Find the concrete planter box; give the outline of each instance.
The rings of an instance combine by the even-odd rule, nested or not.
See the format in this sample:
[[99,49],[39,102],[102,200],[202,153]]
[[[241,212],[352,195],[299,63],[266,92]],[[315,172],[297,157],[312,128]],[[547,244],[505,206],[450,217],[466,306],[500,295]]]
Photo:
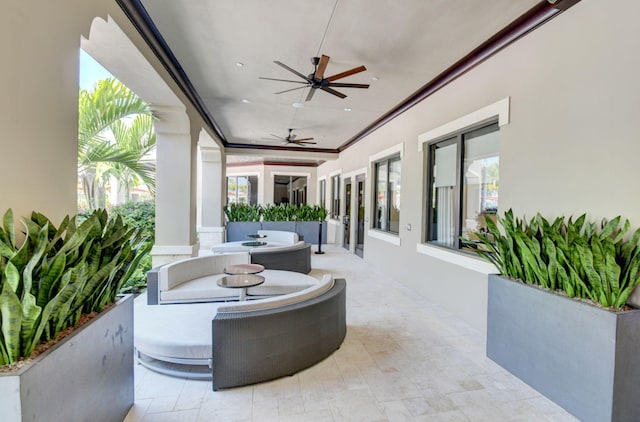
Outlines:
[[226,222],[226,242],[241,241],[248,241],[253,240],[247,236],[249,235],[255,235],[259,229],[261,230],[261,222]]
[[128,295],[120,300],[112,307],[49,349],[16,373],[0,373],[0,418],[3,422],[42,421],[52,422],[89,421],[119,422],[123,421],[134,402],[133,349],[133,296]]
[[[239,241],[247,241],[252,240],[247,236],[251,234],[256,234],[258,230],[274,230],[295,232],[302,236],[305,242],[317,245],[318,241],[319,223],[316,221],[285,222],[263,221],[265,222],[226,222],[226,242]],[[323,244],[327,244],[327,224],[325,220],[323,223]]]
[[286,231],[291,232],[296,232],[295,227],[296,223],[293,221],[262,221],[262,230]]
[[[319,226],[319,221],[303,221],[301,222],[296,222],[295,231],[301,236],[302,236],[305,242],[313,244],[318,244]],[[325,244],[327,243],[327,225],[326,221],[322,221],[322,243]]]
[[487,346],[487,356],[503,367],[583,421],[640,421],[640,401],[637,396],[640,383],[640,309],[622,312],[611,312],[592,305],[494,275],[490,275],[488,293]]

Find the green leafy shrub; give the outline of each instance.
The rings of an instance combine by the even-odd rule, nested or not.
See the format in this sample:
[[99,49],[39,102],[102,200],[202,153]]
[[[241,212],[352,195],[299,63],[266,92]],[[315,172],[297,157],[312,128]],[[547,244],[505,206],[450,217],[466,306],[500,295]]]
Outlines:
[[[497,224],[485,217],[488,231],[475,233],[480,241],[474,249],[477,254],[495,265],[504,276],[521,280],[526,283],[564,292],[567,296],[587,299],[604,307],[617,310],[623,307],[632,291],[640,282],[640,229],[636,230],[630,238],[625,237],[631,225],[627,219],[623,223],[620,216],[609,221],[603,220],[600,225],[587,221],[585,214],[575,220],[558,217],[551,223],[538,214],[528,222],[514,217],[511,209],[502,218],[498,217]],[[464,239],[469,245],[474,243],[468,239]]]
[[250,205],[246,204],[230,203],[224,210],[226,216],[228,221],[235,222],[239,221],[244,222],[259,221],[259,218],[262,212],[260,205]]
[[[147,201],[143,202],[128,202],[111,208],[111,214],[121,216],[125,224],[140,230],[145,240],[144,247],[150,249],[155,242],[155,201]],[[138,293],[145,290],[147,283],[147,273],[152,267],[152,255],[146,254],[141,260],[137,268],[129,279],[121,286],[120,293]]]
[[141,230],[143,235],[149,242],[153,243],[155,238],[155,201],[145,201],[143,202],[127,202],[123,204],[115,206],[110,209],[110,213],[121,216],[125,224],[126,224]]
[[76,325],[82,315],[100,311],[109,304],[114,302],[121,287],[130,278],[139,262],[149,251],[140,230],[126,225],[121,217],[109,218],[105,210],[96,210],[81,222],[75,217],[65,217],[57,228],[42,214],[33,211],[29,219],[22,219],[25,229],[25,239],[21,246],[17,244],[13,214],[10,209],[3,216],[3,225],[0,229],[0,365],[6,365],[31,355],[37,345],[55,338],[65,328]]
[[309,205],[303,204],[299,205],[283,203],[276,205],[271,204],[263,205],[252,205],[231,203],[224,209],[228,222],[257,221],[274,221],[320,221],[325,220],[327,213],[326,209],[318,205]]

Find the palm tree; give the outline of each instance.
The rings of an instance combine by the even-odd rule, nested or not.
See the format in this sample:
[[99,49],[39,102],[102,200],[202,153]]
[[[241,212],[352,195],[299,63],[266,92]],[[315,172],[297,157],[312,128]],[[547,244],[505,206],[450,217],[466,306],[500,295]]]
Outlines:
[[155,188],[155,164],[145,157],[155,148],[156,137],[153,128],[153,115],[150,106],[120,82],[114,79],[106,79],[97,82],[94,91],[81,90],[79,98],[78,171],[88,208],[92,210],[104,206],[104,183],[112,176],[116,177],[127,193],[130,186],[141,181],[153,192]]
[[120,163],[111,163],[112,165],[106,168],[102,175],[104,180],[112,175],[118,182],[118,203],[125,202],[129,199],[131,187],[144,183],[152,194],[155,190],[155,163],[149,156],[156,146],[156,134],[154,130],[154,116],[147,114],[139,114],[128,124],[121,120],[116,122],[110,127],[116,144],[120,150],[132,153],[137,159],[137,165],[133,167]]

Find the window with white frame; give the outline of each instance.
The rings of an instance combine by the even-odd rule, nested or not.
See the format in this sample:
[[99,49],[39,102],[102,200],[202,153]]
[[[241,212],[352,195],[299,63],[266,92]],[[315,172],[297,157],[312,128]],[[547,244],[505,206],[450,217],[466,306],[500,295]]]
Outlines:
[[242,204],[248,204],[252,205],[257,204],[258,176],[229,176],[227,179],[227,204],[233,203]]
[[338,219],[340,214],[340,174],[331,177],[331,184],[332,198],[330,216],[334,219]]
[[399,154],[394,156],[380,160],[374,163],[374,172],[375,176],[374,183],[375,212],[374,215],[373,228],[395,234],[399,233],[400,215],[401,162]]
[[319,206],[326,208],[326,179],[323,179],[319,181],[319,190],[318,188],[319,194]]
[[460,237],[473,240],[473,232],[486,230],[486,217],[495,219],[498,207],[499,191],[499,127],[497,122],[491,122],[455,132],[442,137],[438,140],[431,142],[425,151],[428,165],[427,178],[428,194],[426,236],[427,242],[455,249],[462,249],[466,246]]

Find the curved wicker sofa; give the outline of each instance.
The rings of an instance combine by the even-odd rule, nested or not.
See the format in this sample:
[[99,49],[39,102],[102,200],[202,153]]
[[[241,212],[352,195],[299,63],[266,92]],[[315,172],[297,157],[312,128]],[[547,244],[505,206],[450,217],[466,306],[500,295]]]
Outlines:
[[292,271],[308,274],[311,270],[311,244],[305,242],[300,240],[298,234],[294,232],[271,230],[258,230],[257,234],[266,236],[264,239],[267,245],[254,247],[242,245],[247,241],[237,241],[224,243],[214,246],[211,251],[215,254],[221,254],[242,252],[246,252],[250,254],[251,263],[260,264],[269,269]]
[[245,302],[219,308],[212,322],[212,369],[214,390],[256,383],[294,374],[324,359],[341,346],[346,334],[346,281],[342,279],[331,280],[330,288],[313,291],[312,287],[296,293],[267,299]]
[[324,359],[341,345],[346,334],[346,280],[333,278],[326,274],[323,280],[311,286],[292,293],[244,302],[218,302],[179,304],[163,306],[148,305],[144,299],[136,301],[135,338],[136,355],[139,363],[153,370],[171,375],[190,378],[211,379],[214,390],[256,383],[293,374]]

